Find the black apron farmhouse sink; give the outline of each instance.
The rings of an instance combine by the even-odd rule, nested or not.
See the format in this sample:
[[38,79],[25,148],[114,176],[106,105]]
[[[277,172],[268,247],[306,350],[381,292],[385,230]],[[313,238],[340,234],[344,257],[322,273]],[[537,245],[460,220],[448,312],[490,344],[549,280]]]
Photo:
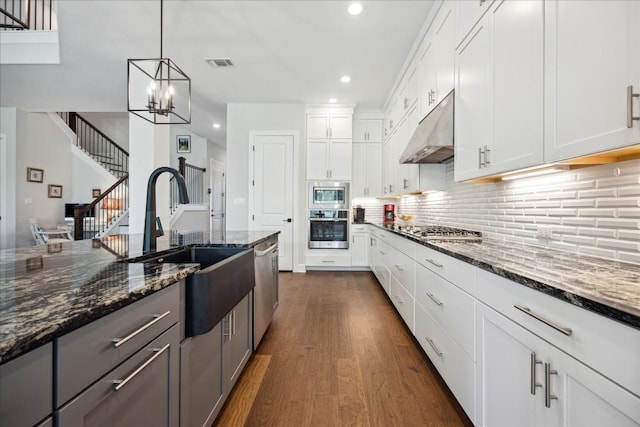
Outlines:
[[185,291],[185,333],[187,337],[205,334],[214,328],[255,286],[254,259],[253,249],[241,248],[211,247],[193,247],[148,258],[130,260],[130,262],[157,263],[201,263],[201,270],[187,277]]

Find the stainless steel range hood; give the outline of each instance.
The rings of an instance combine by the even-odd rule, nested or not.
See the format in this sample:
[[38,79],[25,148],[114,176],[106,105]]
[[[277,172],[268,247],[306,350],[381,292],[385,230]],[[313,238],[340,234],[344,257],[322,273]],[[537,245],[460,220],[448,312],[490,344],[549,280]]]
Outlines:
[[454,156],[454,91],[452,90],[419,124],[416,129],[400,158],[400,163],[439,163]]

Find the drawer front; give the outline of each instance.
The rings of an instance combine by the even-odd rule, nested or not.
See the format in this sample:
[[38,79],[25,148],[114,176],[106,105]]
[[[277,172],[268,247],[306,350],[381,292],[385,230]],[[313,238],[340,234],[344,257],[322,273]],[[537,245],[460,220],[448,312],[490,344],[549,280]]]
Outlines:
[[387,269],[394,264],[392,260],[395,249],[386,242],[382,240],[379,240],[375,243],[377,244],[376,253],[377,263],[384,265]]
[[369,231],[368,226],[369,225],[363,224],[351,224],[351,231],[354,233],[366,233]]
[[476,296],[476,268],[472,265],[416,243],[416,261],[460,288],[472,296]]
[[376,263],[374,266],[374,273],[381,285],[385,292],[388,294],[390,293],[390,273],[388,269],[384,265],[380,263]]
[[[640,331],[563,301],[496,275],[479,269],[478,274],[478,299],[510,319],[536,334],[580,361],[636,394],[640,396],[640,375],[630,375],[631,372],[640,372]],[[572,331],[567,335],[544,322],[551,323],[559,328],[568,328]],[[517,306],[529,311],[529,314],[515,307]]]
[[351,267],[351,257],[349,252],[345,250],[345,255],[307,255],[307,266],[316,267],[325,267],[329,268],[334,267]]
[[456,342],[467,354],[471,359],[475,361],[475,329],[474,325],[475,319],[474,311],[475,306],[473,297],[464,292],[423,266],[418,264],[416,268],[416,300]]
[[451,338],[420,305],[416,305],[415,332],[416,338],[459,402],[469,417],[473,422],[475,415],[475,366],[474,362],[461,347],[456,344]]
[[[58,411],[59,426],[101,425],[124,426],[179,426],[179,346],[180,334],[178,324],[174,326],[137,352],[130,358],[116,368],[109,372],[105,376]],[[116,386],[121,388],[116,391]]]
[[413,258],[415,255],[416,243],[404,237],[393,234],[390,232],[386,232],[387,236],[386,241],[401,252],[406,255]]
[[53,384],[52,375],[53,355],[52,344],[48,343],[17,358],[0,366],[0,424],[8,426],[32,426],[52,413],[52,398]]
[[408,327],[413,332],[414,330],[414,301],[412,296],[407,291],[392,274],[390,277],[390,292],[389,296],[392,302]]
[[391,272],[413,297],[415,293],[415,262],[412,258],[397,250],[392,250],[390,262],[392,264],[387,266]]
[[129,357],[175,323],[180,320],[180,305],[179,282],[171,286],[89,324],[58,339],[58,356],[57,367],[59,380],[56,407],[60,406],[89,385]]

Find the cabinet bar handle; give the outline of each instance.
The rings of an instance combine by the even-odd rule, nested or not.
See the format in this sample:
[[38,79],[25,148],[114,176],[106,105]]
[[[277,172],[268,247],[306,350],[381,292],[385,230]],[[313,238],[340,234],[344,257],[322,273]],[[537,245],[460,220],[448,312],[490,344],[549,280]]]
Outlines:
[[572,329],[570,328],[560,326],[553,322],[532,311],[527,307],[517,304],[515,304],[514,307],[519,310],[541,322],[545,324],[567,336],[570,336],[572,333]]
[[128,376],[122,380],[117,380],[113,381],[115,391],[119,391],[123,387],[143,370],[157,358],[166,350],[170,347],[170,342],[161,348],[154,348],[152,351],[156,354],[154,354],[135,370]]
[[634,117],[633,112],[633,98],[640,97],[640,94],[633,94],[633,86],[628,86],[627,89],[627,128],[633,128],[633,121],[640,120],[640,116]]
[[438,263],[432,259],[428,259],[428,258],[424,260],[431,264],[439,268],[442,268],[443,266],[442,264]]
[[427,337],[426,338],[427,341],[438,356],[443,356],[443,352],[436,346],[432,339],[431,339]]
[[236,310],[233,310],[232,315],[232,335],[236,336]]
[[537,360],[536,353],[532,352],[530,357],[531,363],[530,370],[531,368],[530,379],[530,393],[535,396],[537,387],[542,387],[542,385],[537,383],[536,374],[536,366],[543,363],[541,362],[543,361]]
[[444,303],[437,298],[431,293],[427,292],[426,295],[435,302],[438,306],[442,306],[443,304]]
[[170,314],[172,312],[168,311],[160,315],[156,314],[153,315],[154,319],[149,322],[127,336],[123,338],[116,338],[112,340],[112,342],[116,348],[117,348],[128,341],[144,331]]
[[481,147],[478,147],[478,168],[481,169],[484,165],[482,161],[482,158],[483,152]]
[[404,301],[398,296],[400,295],[395,295],[396,300],[401,304],[404,304]]
[[335,260],[322,260],[323,263],[335,263]]
[[550,363],[544,363],[545,371],[545,407],[550,408],[551,406],[551,400],[557,400],[558,396],[551,393],[551,375],[556,375],[559,373],[555,370],[551,369]]
[[382,251],[379,251],[379,252],[382,256],[386,255],[386,253]]
[[401,272],[405,271],[400,267],[401,266],[396,265],[394,265],[395,268]]

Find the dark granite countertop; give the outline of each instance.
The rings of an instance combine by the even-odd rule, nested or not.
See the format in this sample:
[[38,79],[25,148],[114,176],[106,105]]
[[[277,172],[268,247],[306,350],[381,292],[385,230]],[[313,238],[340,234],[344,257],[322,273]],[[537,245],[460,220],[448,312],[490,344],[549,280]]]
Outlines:
[[630,326],[640,329],[640,266],[632,264],[607,260],[595,257],[501,240],[483,238],[482,242],[469,242],[423,241],[413,236],[383,227],[378,224],[369,224],[403,237],[528,287],[597,313]]
[[[200,264],[173,264],[122,262],[142,257],[142,235],[118,235],[106,237],[100,240],[85,240],[26,248],[0,250],[0,364],[8,361],[37,347],[177,282],[198,270]],[[218,236],[196,232],[184,233],[172,232],[158,239],[157,254],[187,246],[252,247],[277,234],[272,231],[237,231]]]

